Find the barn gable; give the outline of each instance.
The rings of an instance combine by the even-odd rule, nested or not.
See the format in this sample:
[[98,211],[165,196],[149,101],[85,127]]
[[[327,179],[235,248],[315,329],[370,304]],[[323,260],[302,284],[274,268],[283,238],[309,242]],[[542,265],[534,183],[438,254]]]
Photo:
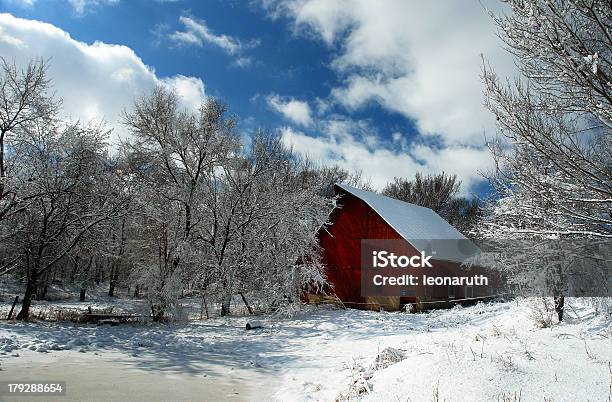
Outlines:
[[[344,184],[336,184],[337,188],[356,197],[364,202],[404,239],[418,250],[423,250],[428,246],[429,240],[459,241],[468,242],[466,237],[431,209],[391,198],[367,191],[358,189]],[[463,262],[466,256],[456,247],[445,247],[451,246],[451,242],[446,242],[445,246],[436,251],[436,259],[457,262]]]

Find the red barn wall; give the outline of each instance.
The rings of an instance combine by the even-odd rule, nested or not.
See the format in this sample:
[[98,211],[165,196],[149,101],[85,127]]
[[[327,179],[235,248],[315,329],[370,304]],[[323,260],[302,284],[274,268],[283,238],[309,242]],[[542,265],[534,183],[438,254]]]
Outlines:
[[319,232],[319,239],[322,250],[322,259],[327,268],[327,274],[329,281],[333,285],[335,294],[346,304],[352,307],[360,307],[349,303],[365,304],[365,299],[361,295],[361,239],[402,239],[399,235],[374,211],[364,202],[350,194],[344,193],[339,201],[340,207],[335,209],[330,217],[331,224]]

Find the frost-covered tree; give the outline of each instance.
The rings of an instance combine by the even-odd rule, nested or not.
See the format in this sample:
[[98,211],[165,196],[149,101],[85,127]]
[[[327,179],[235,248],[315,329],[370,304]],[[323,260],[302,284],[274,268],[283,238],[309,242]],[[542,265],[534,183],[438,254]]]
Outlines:
[[56,116],[60,103],[50,92],[50,81],[47,76],[47,64],[41,60],[31,61],[24,69],[20,69],[14,64],[0,56],[0,220],[13,208],[16,197],[16,189],[11,185],[12,165],[10,156],[13,151],[11,140],[20,135],[20,131],[28,126],[53,120]]
[[[182,289],[193,286],[203,291],[211,286],[219,293],[222,316],[229,313],[233,295],[257,290],[272,295],[282,294],[289,300],[296,300],[302,287],[311,282],[319,283],[322,277],[315,237],[316,228],[325,222],[331,201],[324,196],[320,181],[305,181],[306,164],[286,149],[279,138],[256,134],[247,148],[234,132],[235,118],[227,116],[225,105],[213,99],[205,100],[197,112],[182,109],[177,95],[159,87],[151,94],[138,101],[124,119],[133,137],[124,147],[125,157],[131,167],[131,176],[137,184],[139,218],[133,224],[138,225],[134,262],[136,278],[146,292],[154,319],[160,320],[172,315]],[[308,261],[301,270],[296,267],[299,261]]]
[[475,198],[469,199],[458,195],[461,184],[456,175],[449,175],[444,172],[425,176],[417,172],[412,180],[396,177],[392,182],[388,183],[382,191],[383,195],[432,209],[465,235],[469,235],[472,231],[481,211],[479,201]]
[[308,180],[305,171],[307,164],[287,150],[279,138],[260,134],[256,135],[249,150],[242,155],[238,155],[211,177],[211,191],[205,198],[205,203],[212,212],[209,216],[210,223],[202,227],[199,238],[204,242],[211,258],[211,266],[217,273],[222,291],[222,315],[229,314],[232,294],[255,291],[266,294],[265,299],[270,306],[298,301],[301,291],[309,284],[320,284],[324,282],[315,235],[318,227],[325,223],[331,206],[331,201],[322,194],[321,182]]
[[96,250],[93,230],[123,213],[125,193],[121,182],[115,179],[115,173],[108,162],[106,143],[107,132],[102,125],[63,122],[58,116],[61,103],[53,96],[51,83],[47,76],[47,64],[40,60],[34,60],[22,69],[0,57],[0,274],[25,282],[25,292],[17,319],[28,319],[32,298],[45,298],[48,283],[56,276],[73,279],[82,278],[88,265],[79,259],[92,253],[82,252],[89,247]]
[[95,277],[95,265],[97,264],[96,257],[95,248],[90,246],[95,242],[93,237],[87,236],[82,239],[67,255],[67,268],[70,272],[68,277],[69,283],[78,285],[79,289],[79,301],[85,301],[88,289],[93,282]]
[[152,318],[157,321],[177,317],[179,299],[185,290],[215,291],[223,314],[229,314],[233,295],[258,294],[259,304],[269,308],[298,303],[302,291],[308,287],[325,283],[316,237],[317,230],[326,220],[334,198],[329,193],[330,184],[338,178],[360,180],[358,176],[336,169],[316,168],[287,149],[278,137],[257,133],[246,146],[235,132],[235,118],[228,115],[226,106],[213,99],[204,100],[197,111],[184,109],[176,93],[160,88],[138,100],[123,117],[130,134],[129,140],[121,144],[117,155],[110,156],[106,144],[107,132],[102,125],[65,122],[58,117],[58,103],[48,93],[50,89],[43,62],[34,62],[24,71],[4,62],[0,84],[0,129],[2,145],[2,178],[0,192],[0,274],[25,283],[25,293],[17,319],[28,319],[32,299],[45,297],[47,285],[56,279],[79,286],[82,302],[90,285],[107,282],[111,298],[119,285],[136,285],[135,295],[147,296]]
[[[612,7],[609,1],[587,0],[511,0],[509,15],[492,15],[499,29],[499,35],[516,61],[520,74],[513,82],[502,81],[487,64],[482,71],[486,89],[486,104],[496,117],[501,137],[490,144],[497,165],[490,179],[501,197],[489,205],[487,216],[480,228],[482,237],[497,239],[589,239],[601,241],[612,238],[612,49]],[[557,273],[559,263],[546,264],[547,258],[532,254],[533,263]],[[562,317],[563,297],[560,293],[556,300],[560,320]]]
[[335,197],[334,185],[338,183],[343,183],[348,185],[354,187],[368,191],[374,191],[369,180],[363,177],[363,172],[359,170],[351,172],[336,165],[328,166],[317,166],[307,160],[303,160],[303,170],[302,175],[309,178],[310,182],[315,183],[321,188],[321,194],[330,199]]
[[204,101],[197,112],[188,111],[181,107],[179,96],[159,86],[150,94],[137,101],[132,110],[125,114],[124,121],[133,136],[132,140],[124,145],[134,172],[134,177],[141,185],[143,202],[151,201],[147,207],[148,214],[145,220],[146,231],[154,238],[157,249],[152,255],[157,261],[153,265],[156,274],[142,276],[156,283],[148,283],[148,293],[154,318],[162,319],[176,298],[182,269],[189,257],[195,230],[206,222],[205,215],[209,213],[201,202],[211,190],[209,178],[236,151],[238,143],[234,130],[235,120],[227,116],[225,105],[212,99]]
[[60,122],[47,121],[42,124],[30,124],[20,132],[19,140],[12,141],[12,155],[15,174],[12,180],[17,184],[14,210],[3,222],[9,240],[12,245],[16,269],[25,276],[26,288],[18,318],[27,320],[32,299],[48,274],[67,258],[69,254],[92,229],[102,222],[113,219],[124,211],[118,189],[113,187],[114,181],[108,180],[103,151],[106,132],[97,127],[84,127],[79,124],[64,125]]

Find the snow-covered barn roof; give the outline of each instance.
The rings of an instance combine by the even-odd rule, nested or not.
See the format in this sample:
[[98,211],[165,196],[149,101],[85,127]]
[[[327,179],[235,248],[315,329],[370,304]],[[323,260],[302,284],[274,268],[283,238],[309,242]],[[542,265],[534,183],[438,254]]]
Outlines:
[[478,250],[475,245],[456,229],[431,209],[402,201],[371,192],[359,189],[343,184],[335,184],[341,189],[362,200],[369,206],[401,236],[418,250],[431,250],[435,253],[434,259],[463,262],[468,255],[472,254]]

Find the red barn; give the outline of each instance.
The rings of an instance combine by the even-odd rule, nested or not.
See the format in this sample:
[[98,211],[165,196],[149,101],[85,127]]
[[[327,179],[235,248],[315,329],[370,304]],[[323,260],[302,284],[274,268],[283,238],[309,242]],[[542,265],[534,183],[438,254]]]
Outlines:
[[[444,241],[451,240],[470,241],[431,209],[426,208],[341,184],[337,184],[334,188],[339,198],[336,208],[330,214],[330,224],[321,228],[318,235],[322,251],[322,260],[325,265],[328,280],[333,287],[328,292],[336,295],[347,307],[375,309],[398,310],[402,304],[429,301],[444,301],[475,296],[473,287],[433,287],[422,286],[412,293],[401,297],[363,297],[361,290],[361,241],[365,239],[395,239],[404,240],[406,254],[417,255],[431,239]],[[436,269],[456,269],[465,257],[459,256],[445,248],[436,254],[433,264]]]

